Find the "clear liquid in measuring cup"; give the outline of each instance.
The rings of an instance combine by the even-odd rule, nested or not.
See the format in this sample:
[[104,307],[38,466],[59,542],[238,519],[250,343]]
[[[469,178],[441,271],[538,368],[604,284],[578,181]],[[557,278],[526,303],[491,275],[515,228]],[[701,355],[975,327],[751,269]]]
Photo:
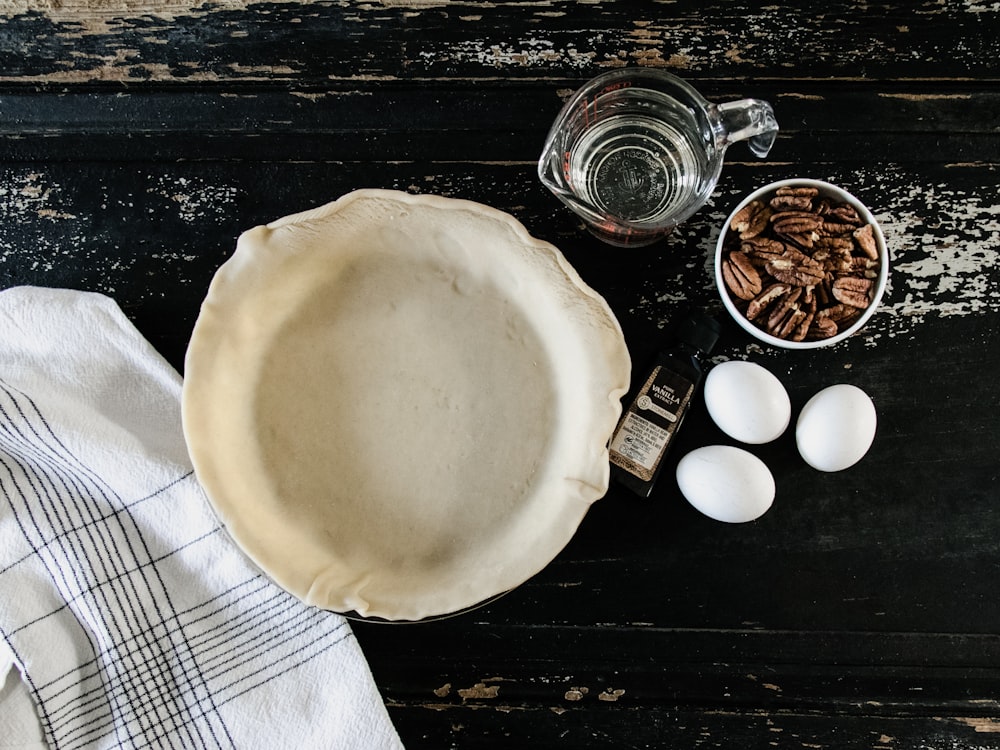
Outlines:
[[701,130],[692,112],[672,98],[654,91],[639,89],[625,89],[602,96],[599,106],[602,111],[611,110],[585,131],[569,153],[568,178],[583,201],[618,219],[630,222],[656,224],[678,214],[695,201],[711,173],[705,147],[692,140]]

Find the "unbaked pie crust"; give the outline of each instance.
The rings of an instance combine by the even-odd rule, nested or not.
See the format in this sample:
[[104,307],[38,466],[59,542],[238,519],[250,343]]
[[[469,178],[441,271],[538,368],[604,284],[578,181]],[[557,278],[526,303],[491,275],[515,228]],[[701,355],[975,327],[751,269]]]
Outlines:
[[591,503],[608,490],[607,444],[629,384],[630,359],[618,323],[604,300],[584,283],[556,248],[533,238],[509,215],[472,202],[378,190],[360,190],[331,204],[252,229],[240,237],[234,255],[218,270],[203,304],[187,354],[183,398],[184,429],[198,478],[231,535],[268,575],[302,600],[326,609],[394,620],[413,620],[453,613],[509,590],[539,571],[567,544]]

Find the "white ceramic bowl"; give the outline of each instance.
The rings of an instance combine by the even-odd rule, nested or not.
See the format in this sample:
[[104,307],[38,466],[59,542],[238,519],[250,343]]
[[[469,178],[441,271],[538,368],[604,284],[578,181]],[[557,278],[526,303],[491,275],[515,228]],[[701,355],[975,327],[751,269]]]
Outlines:
[[[717,241],[714,259],[714,269],[716,284],[724,306],[739,326],[759,340],[776,347],[791,349],[811,349],[833,345],[845,340],[862,328],[873,315],[881,300],[888,282],[889,257],[884,236],[876,219],[864,204],[845,190],[827,182],[804,178],[794,178],[778,181],[764,186],[745,197],[728,216]],[[835,201],[848,203],[853,206],[862,220],[872,225],[879,255],[880,263],[870,304],[850,326],[830,337],[812,340],[796,341],[786,340],[770,334],[750,321],[738,307],[723,279],[722,262],[727,235],[731,231],[731,221],[741,209],[755,200],[770,199],[780,187],[813,187],[819,190],[820,195]]]

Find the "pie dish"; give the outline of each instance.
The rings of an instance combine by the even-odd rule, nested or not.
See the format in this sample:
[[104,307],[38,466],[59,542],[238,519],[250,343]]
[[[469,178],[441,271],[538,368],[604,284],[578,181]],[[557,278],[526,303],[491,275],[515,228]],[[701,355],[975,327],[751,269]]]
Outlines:
[[321,608],[392,620],[417,620],[460,611],[516,587],[548,564],[572,537],[589,506],[608,490],[607,442],[621,412],[620,399],[629,386],[630,360],[619,324],[604,299],[586,285],[557,248],[534,238],[510,215],[473,202],[383,190],[359,190],[327,205],[249,230],[240,236],[233,256],[217,271],[202,306],[185,359],[182,420],[194,467],[213,507],[236,542],[276,582],[303,600]]

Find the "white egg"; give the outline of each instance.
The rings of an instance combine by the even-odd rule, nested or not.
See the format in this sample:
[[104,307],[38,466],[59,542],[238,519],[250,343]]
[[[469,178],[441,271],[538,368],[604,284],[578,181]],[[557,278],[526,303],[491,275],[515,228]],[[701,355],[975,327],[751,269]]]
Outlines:
[[763,444],[777,439],[787,428],[791,419],[791,406],[789,397],[785,388],[775,375],[760,365],[750,362],[736,360],[720,363],[710,370],[704,383],[704,398],[708,412],[718,427],[729,436],[738,441],[749,444]]
[[693,450],[679,461],[676,471],[677,485],[689,503],[702,513],[716,520],[731,523],[749,522],[760,517],[771,507],[775,494],[775,483],[771,472],[761,460],[744,449],[723,445],[710,445]]
[[840,471],[854,465],[866,454],[874,439],[877,420],[875,407],[869,396],[858,387],[847,384],[837,384],[826,388],[814,395],[803,407],[796,424],[796,442],[801,456],[809,465],[818,470],[828,472]]

